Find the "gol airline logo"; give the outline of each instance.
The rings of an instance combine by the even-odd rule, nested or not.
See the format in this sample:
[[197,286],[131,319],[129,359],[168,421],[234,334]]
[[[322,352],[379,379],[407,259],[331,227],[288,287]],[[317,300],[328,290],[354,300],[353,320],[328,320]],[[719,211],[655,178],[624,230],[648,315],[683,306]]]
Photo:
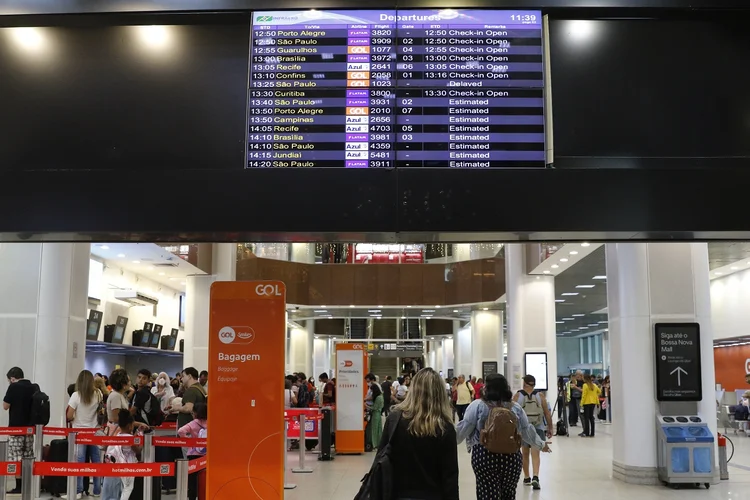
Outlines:
[[746,374],[750,374],[750,358],[749,358],[745,360],[745,366]]
[[247,326],[233,327],[225,326],[219,332],[219,338],[222,343],[227,344],[235,343],[238,344],[250,344],[255,338],[255,334],[252,328]]
[[262,285],[264,284],[258,284],[255,289],[256,294],[260,296],[282,296],[282,293],[278,284],[274,285],[270,284]]
[[349,360],[345,360],[347,361],[342,361],[340,364],[342,368],[351,367],[353,366],[353,362]]

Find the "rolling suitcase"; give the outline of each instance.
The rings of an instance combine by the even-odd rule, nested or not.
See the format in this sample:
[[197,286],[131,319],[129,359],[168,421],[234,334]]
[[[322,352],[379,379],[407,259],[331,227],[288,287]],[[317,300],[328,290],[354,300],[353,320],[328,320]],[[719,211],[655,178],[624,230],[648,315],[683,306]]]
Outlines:
[[[45,461],[50,462],[61,462],[66,463],[68,460],[68,443],[67,439],[57,439],[51,441],[48,447],[48,452],[45,452],[46,456]],[[67,478],[59,476],[52,476],[48,477],[44,477],[41,482],[42,489],[49,493],[55,497],[59,497],[67,492]]]

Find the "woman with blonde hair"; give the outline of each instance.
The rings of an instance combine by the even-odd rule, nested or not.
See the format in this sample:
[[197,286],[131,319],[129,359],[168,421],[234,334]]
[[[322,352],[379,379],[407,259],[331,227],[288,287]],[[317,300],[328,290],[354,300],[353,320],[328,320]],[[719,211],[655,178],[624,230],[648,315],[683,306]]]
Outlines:
[[457,439],[455,427],[452,422],[452,411],[443,380],[438,373],[430,368],[423,368],[412,378],[405,400],[394,408],[387,418],[379,448],[382,452],[389,443],[391,448],[390,457],[396,475],[393,479],[393,499],[446,500],[459,500],[458,477]]
[[[71,423],[73,428],[89,429],[98,427],[98,416],[103,397],[102,393],[95,387],[94,376],[90,371],[84,370],[79,373],[75,386],[75,391],[70,398],[66,412],[67,421]],[[90,458],[92,463],[101,463],[99,446],[90,445],[77,445],[77,454],[78,462],[85,463]],[[77,492],[79,499],[84,491],[84,477],[77,477]],[[100,495],[101,491],[100,478],[94,476],[94,496]]]

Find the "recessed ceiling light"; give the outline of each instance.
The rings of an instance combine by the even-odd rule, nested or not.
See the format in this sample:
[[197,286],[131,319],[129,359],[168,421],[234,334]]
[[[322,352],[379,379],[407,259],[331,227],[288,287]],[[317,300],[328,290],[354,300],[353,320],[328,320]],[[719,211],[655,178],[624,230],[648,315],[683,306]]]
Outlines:
[[605,280],[607,279],[606,275],[598,275],[593,277],[592,278],[592,279],[597,280]]
[[566,301],[563,299],[556,299],[555,302],[557,303],[561,303]]
[[326,310],[314,310],[315,313],[328,313],[328,311]]
[[422,310],[423,313],[433,313],[436,311],[434,310],[426,309],[428,310]]
[[581,326],[583,327],[579,327],[579,330],[586,330],[589,328],[586,326]]
[[140,261],[136,260],[132,261],[133,264],[140,264]]
[[385,307],[382,305],[377,306],[380,308],[381,308]]
[[355,305],[351,305],[348,307],[352,308],[355,308]]
[[739,269],[735,266],[733,266],[729,268],[731,269],[729,270],[735,270]]
[[453,310],[453,313],[459,313],[459,310]]
[[406,316],[402,316],[401,319],[406,319]]
[[574,318],[571,317],[567,318],[563,318],[563,321],[573,321],[576,319]]
[[125,258],[125,254],[120,253],[120,254],[117,255],[118,258]]
[[328,306],[324,305],[320,305],[321,308],[325,308]]
[[598,327],[598,323],[594,323],[592,324],[587,325],[590,327]]
[[486,307],[481,310],[485,311],[488,311],[488,308]]
[[159,276],[163,276],[166,274],[163,272],[158,273]]
[[598,324],[604,324],[608,323],[608,321],[599,321]]
[[408,308],[412,308],[412,306],[410,305],[405,306]]
[[594,285],[577,285],[576,288],[580,288],[587,289],[593,288],[596,286]]
[[570,251],[569,254],[572,255],[576,255],[580,252],[573,250],[575,251]]
[[381,312],[381,309],[368,309],[368,312],[373,313],[377,313]]
[[561,257],[560,262],[564,263],[569,261],[569,259],[567,258],[562,258]]
[[582,245],[580,246],[585,247],[589,247],[590,245],[590,243],[586,242],[580,244]]
[[559,265],[555,264],[554,264],[550,267],[553,269],[558,269],[559,267]]
[[550,274],[550,271],[549,270],[545,270],[544,269],[543,274]]
[[556,321],[556,324],[564,324],[564,321]]
[[100,245],[100,247],[99,248],[103,250],[109,250],[109,246],[105,245]]
[[579,295],[579,293],[571,292],[561,293],[562,296],[575,296]]

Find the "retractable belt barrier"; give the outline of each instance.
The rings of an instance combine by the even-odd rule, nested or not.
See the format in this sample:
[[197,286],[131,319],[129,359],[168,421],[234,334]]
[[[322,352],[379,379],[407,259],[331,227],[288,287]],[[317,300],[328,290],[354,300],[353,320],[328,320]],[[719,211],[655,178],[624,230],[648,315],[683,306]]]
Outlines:
[[154,436],[152,439],[153,446],[162,447],[198,448],[203,448],[207,447],[207,439],[203,438],[190,438],[168,437],[160,437]]
[[88,476],[107,477],[153,477],[170,476],[174,474],[175,468],[175,463],[133,463],[117,464],[95,463],[67,463],[45,462],[35,462],[33,468],[34,475],[41,476],[69,476],[82,477]]
[[21,462],[0,462],[0,476],[14,476],[18,475],[21,468]]
[[207,457],[203,456],[189,461],[188,466],[188,472],[191,473],[200,471],[206,469],[207,465]]
[[34,427],[4,427],[0,429],[0,436],[17,436],[34,435]]

